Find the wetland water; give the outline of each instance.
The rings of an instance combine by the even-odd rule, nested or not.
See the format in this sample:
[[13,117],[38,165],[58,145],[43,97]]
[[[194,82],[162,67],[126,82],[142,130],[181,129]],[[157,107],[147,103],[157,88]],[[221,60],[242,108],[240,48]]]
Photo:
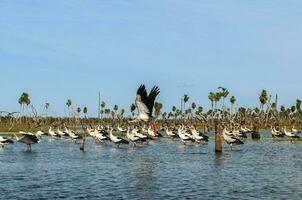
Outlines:
[[213,137],[208,144],[184,146],[177,140],[162,139],[140,147],[124,146],[118,149],[110,144],[106,145],[95,144],[92,139],[88,139],[85,153],[79,152],[79,145],[67,139],[50,139],[45,136],[39,144],[34,145],[31,153],[26,152],[26,146],[18,143],[7,145],[4,149],[0,149],[0,181],[1,199],[184,199],[294,199],[302,199],[302,141],[292,142],[285,140],[273,140],[268,133],[263,133],[266,137],[257,142],[249,139],[241,146],[237,146],[232,152],[225,143],[222,155],[215,155]]

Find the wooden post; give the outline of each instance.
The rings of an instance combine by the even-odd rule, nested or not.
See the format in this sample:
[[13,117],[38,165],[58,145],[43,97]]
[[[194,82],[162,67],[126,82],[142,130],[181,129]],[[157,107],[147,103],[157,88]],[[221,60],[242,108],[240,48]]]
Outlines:
[[86,135],[88,135],[88,128],[86,127],[85,126],[83,134],[83,138],[82,142],[80,146],[80,150],[84,152],[85,151],[85,147]]
[[101,102],[100,96],[100,92],[98,92],[98,120],[100,124],[101,112],[100,114],[101,110],[101,104],[100,100]]
[[80,146],[80,150],[84,152],[85,146],[85,138],[83,138],[83,140]]
[[222,153],[222,128],[219,124],[218,126],[218,120],[215,120],[215,152],[218,153]]

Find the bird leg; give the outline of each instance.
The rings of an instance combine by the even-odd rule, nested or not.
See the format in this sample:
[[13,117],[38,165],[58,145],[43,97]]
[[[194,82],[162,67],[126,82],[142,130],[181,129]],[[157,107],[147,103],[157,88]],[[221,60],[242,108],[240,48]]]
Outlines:
[[154,133],[154,137],[158,136],[157,135],[156,125],[154,121],[152,121],[152,125]]

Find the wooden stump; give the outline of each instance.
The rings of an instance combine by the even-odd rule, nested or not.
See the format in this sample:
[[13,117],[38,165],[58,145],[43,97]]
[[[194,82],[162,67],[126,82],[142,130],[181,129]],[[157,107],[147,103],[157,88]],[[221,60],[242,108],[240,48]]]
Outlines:
[[215,123],[215,152],[218,153],[222,153],[222,128],[219,124],[218,126],[218,123]]
[[80,146],[80,150],[83,151],[84,151],[85,147],[85,140],[84,138]]
[[88,129],[86,128],[88,127],[84,128],[83,138],[82,142],[80,146],[80,150],[83,151],[85,150],[85,143],[86,137],[89,133]]
[[251,134],[252,139],[255,140],[259,140],[260,138],[261,137],[257,127],[255,126],[254,125],[253,132]]

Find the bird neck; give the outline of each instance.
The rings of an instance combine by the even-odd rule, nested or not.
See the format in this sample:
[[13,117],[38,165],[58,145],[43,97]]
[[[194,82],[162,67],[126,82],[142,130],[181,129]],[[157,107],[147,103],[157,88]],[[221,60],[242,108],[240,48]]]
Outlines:
[[19,138],[15,133],[14,136],[16,139],[17,140],[19,140]]

